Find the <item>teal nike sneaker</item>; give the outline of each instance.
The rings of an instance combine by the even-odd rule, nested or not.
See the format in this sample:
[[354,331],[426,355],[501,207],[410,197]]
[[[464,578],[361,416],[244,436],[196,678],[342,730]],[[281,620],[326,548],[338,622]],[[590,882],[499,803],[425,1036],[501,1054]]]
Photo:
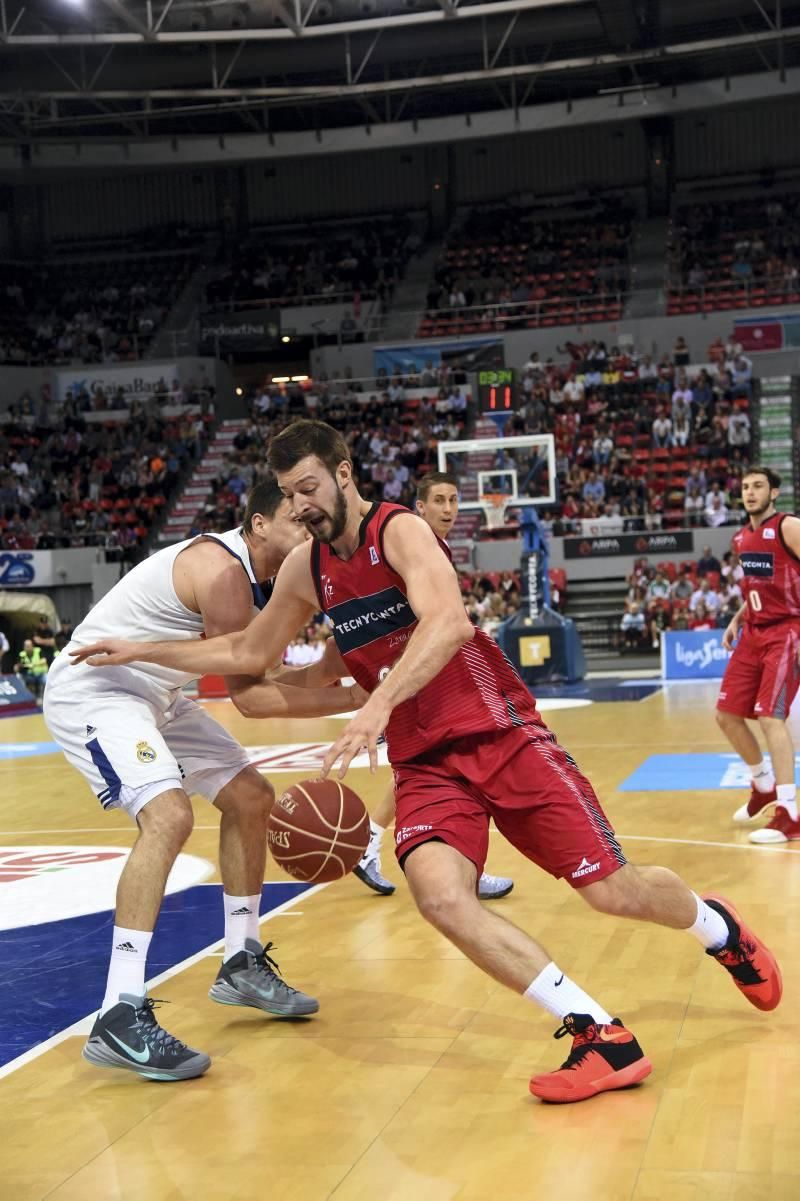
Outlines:
[[314,1015],[320,1007],[317,1000],[287,985],[278,973],[278,966],[268,953],[274,945],[269,942],[264,948],[255,940],[248,939],[243,950],[221,964],[216,980],[209,991],[210,998],[220,1004],[255,1008],[276,1016],[291,1017],[304,1017]]
[[162,1003],[149,998],[122,994],[117,1005],[98,1016],[82,1052],[82,1057],[95,1066],[117,1068],[133,1072],[147,1079],[159,1081],[173,1081],[189,1079],[204,1074],[212,1064],[209,1056],[187,1046],[162,1028],[153,1014],[154,1005]]

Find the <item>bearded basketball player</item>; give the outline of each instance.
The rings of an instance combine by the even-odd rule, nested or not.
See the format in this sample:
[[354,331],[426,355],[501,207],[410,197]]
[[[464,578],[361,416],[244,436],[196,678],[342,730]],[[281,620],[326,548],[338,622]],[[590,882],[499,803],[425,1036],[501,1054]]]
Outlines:
[[[725,631],[722,644],[733,653],[725,672],[717,703],[717,722],[730,743],[751,770],[751,798],[732,816],[736,823],[750,823],[771,814],[768,823],[748,836],[756,844],[781,843],[800,839],[795,780],[795,751],[787,721],[800,681],[800,518],[775,510],[782,479],[770,467],[754,466],[742,478],[742,499],[749,521],[733,538],[733,546],[744,572],[742,583],[745,601]],[[770,754],[771,766],[767,766],[748,720],[757,721]]]
[[[459,504],[457,479],[453,474],[438,471],[428,473],[417,484],[415,511],[425,520],[439,540],[445,544],[457,517]],[[395,811],[395,792],[393,784],[371,814],[370,822],[371,838],[363,858],[354,870],[354,874],[376,893],[387,896],[395,892],[395,886],[381,874],[380,852],[382,839],[387,827],[394,825]],[[513,888],[513,880],[483,872],[478,882],[478,895],[481,900],[499,899],[509,894]]]
[[340,778],[364,746],[375,770],[378,740],[385,730],[390,762],[396,774],[396,851],[420,914],[486,973],[555,1016],[560,1024],[556,1037],[573,1036],[572,1051],[559,1069],[532,1077],[530,1091],[548,1101],[573,1102],[640,1082],[653,1070],[633,1034],[598,1001],[564,973],[535,939],[478,901],[476,885],[486,859],[490,819],[521,853],[556,878],[565,878],[587,903],[600,912],[652,922],[691,934],[757,1009],[772,1010],[782,998],[781,972],[773,956],[726,899],[710,893],[701,898],[668,868],[629,864],[592,787],[541,720],[529,691],[491,638],[468,621],[451,561],[427,524],[402,506],[366,502],[358,493],[346,442],[330,425],[303,419],[289,426],[271,442],[268,457],[283,492],[312,536],[312,544],[293,550],[280,570],[271,603],[245,630],[200,642],[100,641],[74,655],[96,666],[143,661],[181,670],[257,675],[276,658],[310,614],[321,608],[330,616],[338,649],[349,672],[371,695],[325,756],[326,775],[338,762]]

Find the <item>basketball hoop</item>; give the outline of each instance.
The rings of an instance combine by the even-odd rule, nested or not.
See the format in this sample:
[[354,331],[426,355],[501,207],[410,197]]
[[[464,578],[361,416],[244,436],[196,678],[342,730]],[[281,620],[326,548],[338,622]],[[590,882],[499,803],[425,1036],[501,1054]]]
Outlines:
[[505,522],[505,513],[509,498],[505,493],[484,493],[481,500],[486,522],[487,529],[494,530],[504,527]]

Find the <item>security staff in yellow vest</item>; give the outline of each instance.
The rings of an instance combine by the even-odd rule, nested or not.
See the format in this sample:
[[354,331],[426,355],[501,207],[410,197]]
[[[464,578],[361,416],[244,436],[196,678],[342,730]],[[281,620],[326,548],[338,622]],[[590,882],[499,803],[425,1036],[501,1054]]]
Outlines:
[[43,694],[48,668],[47,660],[41,648],[35,645],[31,639],[26,639],[15,663],[14,671],[24,679],[26,685],[35,697],[39,697]]

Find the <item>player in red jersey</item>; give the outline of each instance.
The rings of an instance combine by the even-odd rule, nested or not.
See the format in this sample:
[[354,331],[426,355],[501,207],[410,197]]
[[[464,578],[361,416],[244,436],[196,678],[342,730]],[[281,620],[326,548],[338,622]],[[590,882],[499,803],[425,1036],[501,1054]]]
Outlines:
[[[745,601],[725,632],[723,645],[733,652],[723,679],[717,703],[717,723],[752,772],[751,799],[733,814],[736,822],[747,823],[775,810],[767,825],[749,835],[751,843],[781,843],[800,838],[795,782],[795,750],[786,722],[800,682],[800,518],[777,512],[775,504],[782,480],[770,467],[751,467],[742,478],[742,500],[750,521],[732,540],[744,572],[742,583]],[[771,768],[764,763],[760,746],[746,719],[758,720],[771,757]]]
[[[459,504],[457,478],[451,474],[437,471],[428,473],[417,483],[416,511],[427,523],[440,540],[445,544],[457,517]],[[380,847],[385,830],[394,824],[396,808],[394,784],[372,811],[370,820],[371,838],[364,856],[353,873],[375,892],[390,896],[396,889],[380,872]],[[481,900],[499,899],[508,895],[514,888],[513,880],[483,872],[478,881],[478,894]]]
[[572,1034],[573,1047],[561,1069],[533,1077],[529,1088],[538,1097],[563,1103],[641,1082],[652,1070],[633,1034],[557,966],[540,944],[477,899],[476,884],[486,857],[489,819],[519,851],[555,877],[564,877],[595,910],[689,931],[730,975],[745,997],[762,1011],[776,1008],[782,993],[781,973],[773,956],[727,901],[713,894],[700,899],[672,870],[629,865],[590,784],[541,720],[527,688],[492,639],[469,623],[449,557],[425,522],[396,504],[370,504],[358,495],[346,442],[329,425],[299,420],[272,440],[268,459],[297,516],[312,534],[311,544],[292,553],[280,571],[271,602],[244,632],[191,643],[103,641],[79,653],[96,667],[142,660],[204,673],[260,675],[315,609],[328,613],[345,667],[371,696],[326,755],[325,774],[341,759],[340,777],[363,746],[375,770],[378,738],[385,731],[397,788],[396,851],[421,914],[488,975],[546,1009],[561,1022],[557,1035]]

